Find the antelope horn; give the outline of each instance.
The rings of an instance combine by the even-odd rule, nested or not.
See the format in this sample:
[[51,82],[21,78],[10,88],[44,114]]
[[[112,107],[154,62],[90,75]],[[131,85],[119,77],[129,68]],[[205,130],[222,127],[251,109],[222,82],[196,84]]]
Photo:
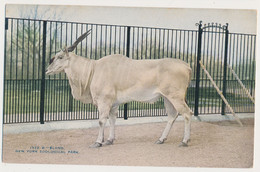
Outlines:
[[75,49],[79,42],[80,42],[85,38],[91,33],[91,29],[89,30],[82,35],[74,42],[72,46],[68,47],[68,52],[71,52]]

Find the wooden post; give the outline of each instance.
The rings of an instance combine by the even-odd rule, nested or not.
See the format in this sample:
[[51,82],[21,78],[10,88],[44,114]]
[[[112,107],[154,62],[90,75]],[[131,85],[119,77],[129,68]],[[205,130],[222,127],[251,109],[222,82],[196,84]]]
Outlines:
[[200,64],[207,76],[210,80],[216,90],[221,97],[222,99],[225,103],[231,112],[233,116],[234,116],[236,120],[240,125],[240,126],[244,126],[243,125],[239,118],[237,117],[232,108],[229,104],[225,97],[223,95],[221,90],[220,92],[220,90],[210,75],[201,61],[200,60]]
[[231,67],[229,64],[228,67],[231,71],[232,73],[238,81],[238,82],[241,86],[247,95],[254,104],[255,104],[255,100],[254,99],[249,92],[242,82],[239,78],[235,72]]

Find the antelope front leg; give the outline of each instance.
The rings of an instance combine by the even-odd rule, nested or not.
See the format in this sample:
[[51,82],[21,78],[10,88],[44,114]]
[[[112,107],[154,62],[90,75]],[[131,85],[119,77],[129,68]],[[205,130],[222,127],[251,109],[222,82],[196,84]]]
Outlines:
[[105,145],[112,145],[115,139],[115,124],[118,113],[118,106],[114,107],[111,109],[111,110],[109,118],[110,128],[110,132],[108,140],[105,142]]
[[102,146],[102,142],[104,142],[104,129],[107,121],[108,115],[110,110],[107,110],[110,108],[101,108],[99,111],[100,116],[99,123],[99,132],[98,137],[96,141],[93,145],[90,146],[90,148],[95,148],[100,147]]
[[113,115],[113,117],[109,117],[110,127],[109,137],[108,140],[103,144],[108,145],[112,145],[115,139],[115,123],[116,119]]

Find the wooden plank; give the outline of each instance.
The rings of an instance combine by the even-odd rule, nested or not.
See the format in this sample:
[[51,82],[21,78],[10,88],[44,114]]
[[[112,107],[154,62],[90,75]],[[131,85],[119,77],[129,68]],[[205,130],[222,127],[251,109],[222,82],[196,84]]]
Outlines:
[[231,71],[233,75],[234,75],[238,82],[241,86],[247,95],[254,104],[255,104],[255,100],[254,99],[251,95],[248,90],[244,85],[235,72],[231,67],[230,65],[227,65],[228,67]]
[[207,76],[210,80],[212,84],[222,99],[225,103],[232,114],[235,118],[239,125],[240,123],[240,126],[243,126],[242,122],[240,120],[236,115],[234,111],[230,105],[229,104],[225,97],[223,96],[222,92],[218,87],[213,79],[206,69],[206,68],[200,60],[200,64]]

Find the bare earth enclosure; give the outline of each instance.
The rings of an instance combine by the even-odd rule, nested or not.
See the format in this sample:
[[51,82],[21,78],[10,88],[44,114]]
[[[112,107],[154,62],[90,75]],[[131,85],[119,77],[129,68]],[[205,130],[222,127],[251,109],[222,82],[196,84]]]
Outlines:
[[[183,135],[183,121],[176,121],[171,131],[167,141],[161,145],[154,144],[160,135],[165,126],[165,122],[146,124],[139,124],[127,126],[116,126],[116,139],[113,145],[94,149],[89,147],[95,140],[98,132],[98,128],[84,129],[62,130],[47,132],[37,132],[18,134],[4,134],[3,139],[3,162],[9,163],[46,164],[71,164],[94,165],[131,166],[153,166],[176,167],[204,167],[237,168],[249,168],[253,167],[254,140],[254,119],[242,119],[244,127],[240,127],[236,122],[227,121],[210,123],[193,121],[192,126],[190,147],[178,147]],[[108,131],[106,128],[104,136],[108,137]]]

